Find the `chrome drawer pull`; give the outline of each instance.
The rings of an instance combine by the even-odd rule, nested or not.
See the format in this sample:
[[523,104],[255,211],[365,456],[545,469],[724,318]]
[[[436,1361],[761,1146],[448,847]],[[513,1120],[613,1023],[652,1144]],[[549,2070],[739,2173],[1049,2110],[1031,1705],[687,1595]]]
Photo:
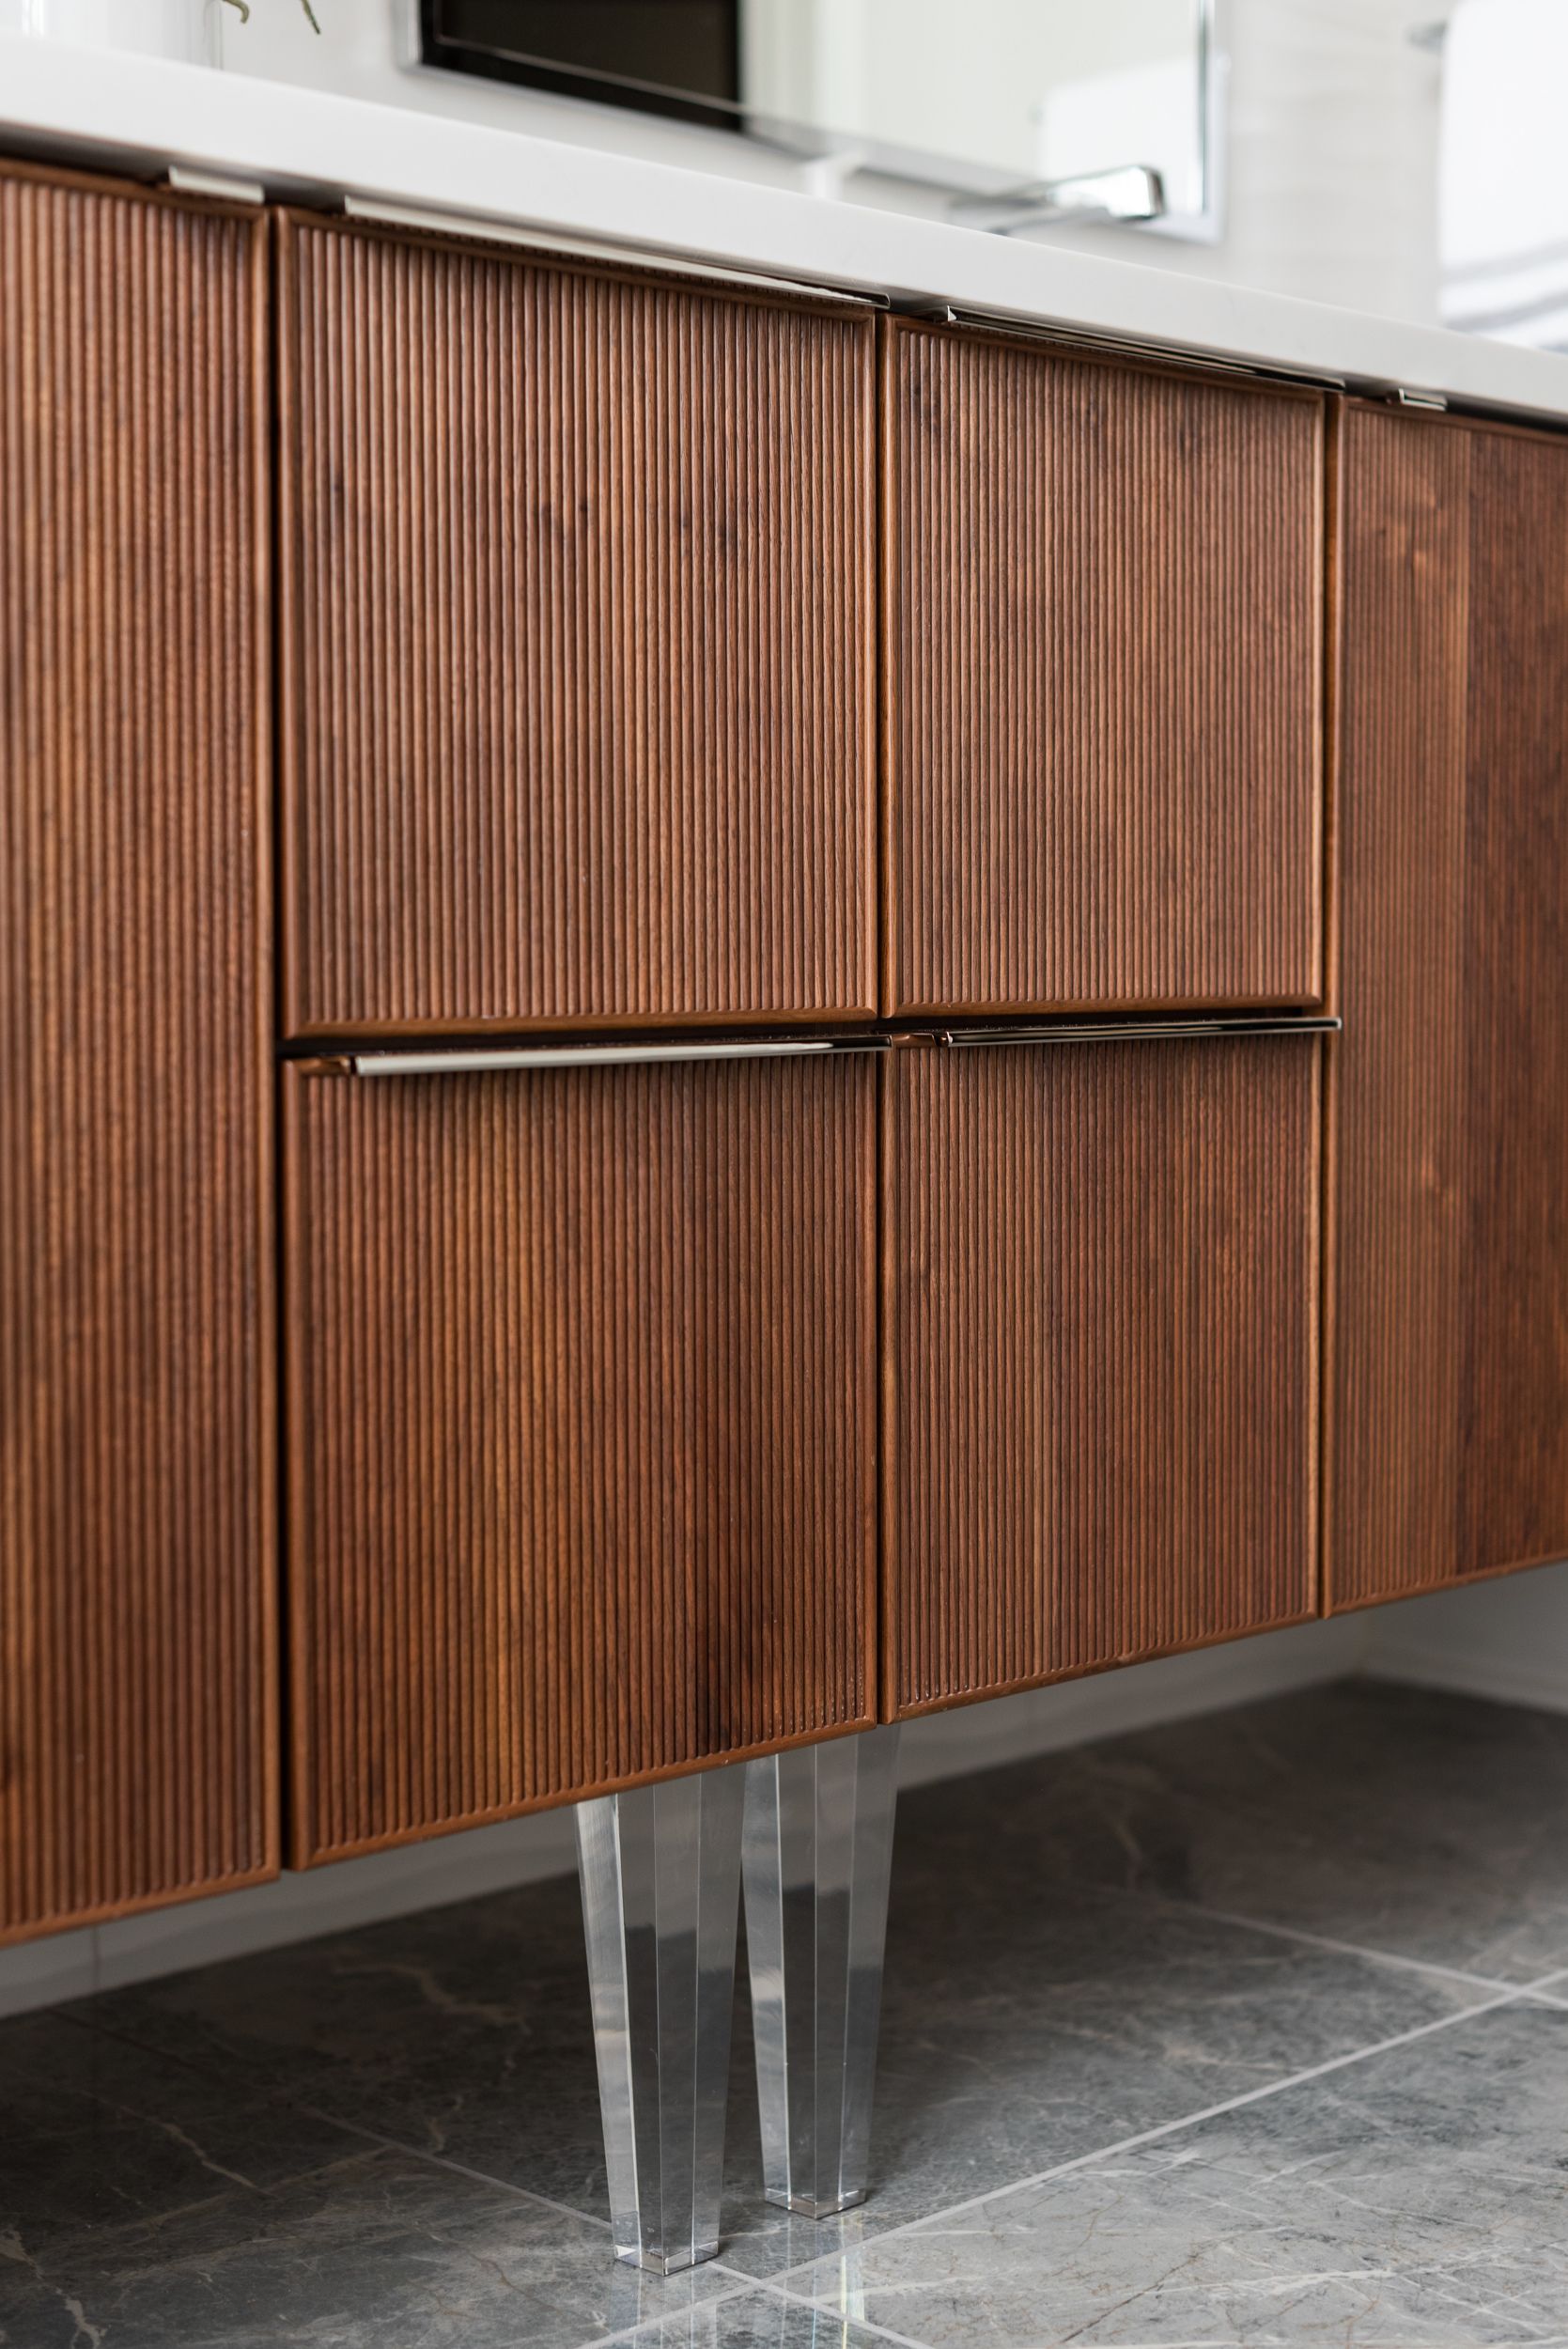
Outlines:
[[890,1039],[877,1034],[629,1044],[474,1048],[413,1051],[378,1049],[323,1053],[292,1064],[304,1075],[399,1078],[781,1058],[854,1053],[882,1053],[891,1050]]
[[1052,1026],[982,1028],[939,1032],[935,1041],[946,1048],[981,1048],[1015,1045],[1072,1044],[1249,1037],[1312,1037],[1341,1033],[1344,1022],[1337,1016],[1251,1018],[1237,1016],[1201,1019],[1085,1024],[1063,1023]]

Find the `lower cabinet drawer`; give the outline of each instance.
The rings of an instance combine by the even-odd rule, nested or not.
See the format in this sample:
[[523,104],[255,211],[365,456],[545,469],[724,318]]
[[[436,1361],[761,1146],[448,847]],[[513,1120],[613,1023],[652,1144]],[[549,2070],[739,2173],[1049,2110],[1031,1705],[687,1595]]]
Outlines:
[[850,1055],[422,1077],[336,1078],[287,1070],[286,1120],[294,1859],[303,1864],[871,1720],[876,1716],[877,1063]]
[[1315,1599],[1321,1044],[1306,1036],[900,1050],[892,1084],[892,1260],[886,1672],[896,1716],[1305,1618]]

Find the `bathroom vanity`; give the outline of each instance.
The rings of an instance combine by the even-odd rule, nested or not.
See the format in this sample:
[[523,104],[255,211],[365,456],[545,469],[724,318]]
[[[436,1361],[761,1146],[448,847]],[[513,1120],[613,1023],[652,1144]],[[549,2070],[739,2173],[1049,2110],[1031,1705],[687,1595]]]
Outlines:
[[[680,174],[253,85],[240,93],[172,66],[56,67],[5,41],[0,172],[0,1939],[39,1935],[550,1805],[578,1802],[619,2249],[671,2267],[712,2248],[738,1873],[746,1874],[770,2190],[821,2211],[862,2193],[897,1723],[917,1714],[1568,1555],[1568,368],[1560,362],[750,188],[722,207]],[[163,185],[170,163],[241,185]]]

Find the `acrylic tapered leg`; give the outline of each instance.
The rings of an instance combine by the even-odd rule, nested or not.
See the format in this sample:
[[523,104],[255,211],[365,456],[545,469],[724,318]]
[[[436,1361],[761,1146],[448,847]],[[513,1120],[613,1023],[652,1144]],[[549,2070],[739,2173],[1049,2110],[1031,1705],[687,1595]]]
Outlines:
[[718,2240],[737,1930],[744,1771],[722,1768],[580,1805],[577,1812],[580,1865],[615,2255],[625,2262],[669,2275],[715,2255]]
[[893,1726],[791,1751],[748,1765],[743,1870],[767,2199],[806,2215],[822,2217],[864,2200],[896,1788],[897,1728]]

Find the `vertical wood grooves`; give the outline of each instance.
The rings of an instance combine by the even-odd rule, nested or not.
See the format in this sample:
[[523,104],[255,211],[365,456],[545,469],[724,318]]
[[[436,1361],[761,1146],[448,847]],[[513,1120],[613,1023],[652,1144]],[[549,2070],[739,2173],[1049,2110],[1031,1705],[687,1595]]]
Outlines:
[[1316,1557],[1319,1047],[1299,1039],[899,1052],[895,1060],[893,1354],[892,1679],[896,1709],[906,1712],[1228,1637],[1312,1611]]
[[296,1618],[296,1856],[315,1859],[874,1719],[877,1068],[848,1058],[357,1083],[285,1075],[290,1154],[290,1580]]
[[1559,441],[1483,427],[1401,418],[1353,406],[1345,417],[1342,804],[1343,1039],[1337,1052],[1332,1483],[1327,1495],[1329,1599],[1341,1609],[1568,1554],[1568,1221],[1562,1214],[1562,1167],[1568,1160],[1568,1093],[1561,1081],[1568,1000],[1568,747],[1563,680],[1568,630],[1568,452]]
[[288,858],[287,1003],[290,1029],[838,1017],[875,1010],[875,331],[870,319],[632,280],[286,216],[281,315],[288,508],[283,569],[294,701],[285,746]]
[[276,1865],[268,1163],[265,714],[265,226],[255,217],[0,164],[0,1937],[13,1937],[268,1874]]
[[1467,435],[1351,408],[1344,418],[1345,515],[1342,785],[1342,999],[1347,1030],[1335,1052],[1334,1346],[1330,1438],[1334,1480],[1327,1498],[1327,1589],[1336,1607],[1450,1579],[1456,1565],[1463,1167],[1464,888],[1471,439]]
[[888,329],[884,388],[889,431],[885,660],[891,788],[887,1007],[893,1012],[1312,1003],[1322,994],[1320,700],[1324,404],[1319,397],[1157,374],[988,338],[898,323]]

